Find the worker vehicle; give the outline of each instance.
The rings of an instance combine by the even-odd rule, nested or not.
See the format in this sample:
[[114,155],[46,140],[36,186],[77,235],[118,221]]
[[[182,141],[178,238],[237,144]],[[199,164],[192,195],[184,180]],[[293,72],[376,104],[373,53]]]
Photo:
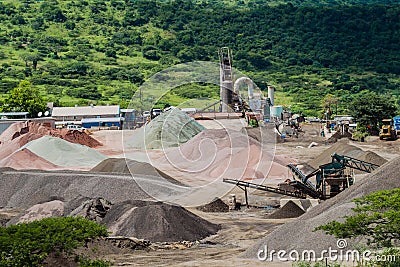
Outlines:
[[151,109],[151,114],[150,112],[151,119],[153,119],[158,116],[162,113],[162,110],[158,108],[155,108]]
[[86,129],[78,125],[72,124],[69,125],[67,125],[67,129],[70,130],[76,130],[81,131]]
[[382,126],[379,135],[380,140],[385,140],[383,139],[391,140],[395,140],[397,136],[393,121],[392,119],[383,119],[382,122]]
[[396,133],[397,136],[400,135],[400,116],[397,116],[393,118],[394,124],[394,126]]

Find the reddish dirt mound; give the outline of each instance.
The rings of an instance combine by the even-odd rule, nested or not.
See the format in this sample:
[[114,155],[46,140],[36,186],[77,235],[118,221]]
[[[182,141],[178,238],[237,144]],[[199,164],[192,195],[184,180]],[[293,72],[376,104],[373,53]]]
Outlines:
[[83,132],[75,130],[62,129],[60,132],[60,136],[52,135],[58,137],[70,142],[88,146],[88,147],[95,147],[103,145],[98,141],[90,136],[85,132]]
[[[0,167],[10,167],[17,170],[22,169],[38,169],[53,170],[62,169],[61,167],[57,166],[46,160],[36,155],[27,149],[24,149],[11,154],[7,157],[0,159]],[[4,153],[0,153],[1,155]]]
[[30,141],[34,140],[46,135],[57,137],[73,143],[84,145],[90,147],[94,147],[101,146],[102,144],[87,134],[87,133],[75,130],[62,129],[60,130],[51,128],[50,126],[42,123],[38,123],[29,121],[22,123],[22,122],[11,125],[0,137],[0,144],[4,145],[18,138],[18,144],[20,147],[24,145]]

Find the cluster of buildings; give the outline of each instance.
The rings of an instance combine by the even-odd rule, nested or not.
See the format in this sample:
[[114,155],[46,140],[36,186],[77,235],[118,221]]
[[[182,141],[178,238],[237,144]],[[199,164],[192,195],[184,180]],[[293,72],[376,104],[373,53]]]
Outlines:
[[[51,112],[35,120],[42,122],[47,122],[57,128],[62,128],[74,124],[86,129],[95,128],[120,129],[131,129],[143,123],[143,118],[133,109],[121,109],[119,105],[98,106],[92,105],[90,106],[60,107],[52,107]],[[0,134],[9,127],[8,126],[17,121],[26,121],[28,113],[26,112],[10,112],[8,113],[0,113]]]

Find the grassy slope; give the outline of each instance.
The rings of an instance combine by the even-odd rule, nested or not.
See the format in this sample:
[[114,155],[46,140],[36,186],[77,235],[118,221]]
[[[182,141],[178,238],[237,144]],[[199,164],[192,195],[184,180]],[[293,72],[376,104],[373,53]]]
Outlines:
[[[154,25],[151,21],[135,28],[141,33],[142,45],[135,44],[127,46],[114,43],[114,48],[118,51],[116,60],[105,55],[105,51],[112,42],[112,34],[119,30],[105,21],[101,24],[95,22],[95,18],[90,15],[88,7],[81,8],[71,5],[75,1],[59,1],[59,6],[69,20],[73,20],[76,24],[75,29],[71,30],[66,29],[65,23],[46,21],[47,28],[41,32],[32,29],[30,25],[40,13],[41,2],[33,3],[24,14],[27,24],[15,25],[10,21],[5,21],[0,24],[0,30],[10,36],[13,30],[21,31],[23,36],[30,36],[38,34],[42,36],[51,36],[64,39],[69,45],[58,50],[58,59],[47,55],[39,61],[38,67],[40,71],[33,73],[33,77],[47,77],[48,73],[47,68],[48,64],[54,64],[62,69],[67,63],[75,61],[67,57],[74,48],[73,42],[78,39],[88,43],[88,51],[80,60],[88,62],[92,70],[103,70],[120,68],[128,70],[135,69],[142,75],[145,80],[158,71],[170,66],[175,62],[184,61],[169,53],[167,64],[157,60],[150,60],[143,57],[142,47],[146,45],[152,45],[159,36],[163,39],[176,41],[176,37],[173,30],[163,29]],[[332,83],[339,77],[345,74],[353,78],[368,78],[369,73],[356,69],[354,72],[313,68],[300,67],[294,68],[288,68],[283,65],[284,59],[271,56],[273,67],[263,71],[240,69],[252,78],[257,75],[265,77],[265,83],[275,85],[278,90],[276,103],[300,109],[304,109],[310,113],[319,114],[321,93],[332,91]],[[35,84],[49,101],[58,100],[60,105],[69,105],[95,103],[95,104],[116,103],[126,106],[130,100],[130,95],[137,90],[141,83],[131,83],[126,77],[115,80],[106,79],[101,76],[91,75],[84,77],[65,77],[65,81],[75,82],[79,85],[72,88],[82,88],[92,84],[103,94],[100,99],[93,100],[74,97],[67,95],[68,86],[52,84]],[[2,75],[2,82],[12,82],[16,83],[25,77],[21,74],[25,68],[25,64],[22,58],[25,53],[37,53],[37,48],[31,48],[29,40],[25,40],[28,45],[25,49],[17,48],[23,38],[16,38],[11,40],[6,44],[0,44],[1,51],[0,64],[4,69],[10,69],[11,75]],[[315,1],[291,1],[291,3],[301,5],[330,4],[366,4],[380,2],[372,0],[366,1],[357,0]],[[289,1],[258,1],[248,0],[246,1],[223,1],[225,5],[246,10],[251,6],[266,2],[273,6]],[[125,12],[111,6],[111,1],[102,1],[107,5],[106,20],[121,22]],[[172,92],[162,102],[167,102],[172,105],[187,104],[189,98]],[[218,86],[204,86],[205,89],[211,92],[207,95],[213,99],[218,99]],[[389,75],[388,81],[397,85],[400,81],[399,75]],[[1,3],[22,6],[21,1],[6,0]],[[215,61],[217,57],[215,44],[210,44],[215,54],[211,60]],[[201,107],[205,105],[204,101],[195,101],[195,107]],[[5,97],[5,90],[0,95],[0,101]],[[370,73],[371,77],[376,77],[377,73]],[[83,85],[77,83],[83,81],[87,83]],[[242,51],[234,51],[234,55]]]

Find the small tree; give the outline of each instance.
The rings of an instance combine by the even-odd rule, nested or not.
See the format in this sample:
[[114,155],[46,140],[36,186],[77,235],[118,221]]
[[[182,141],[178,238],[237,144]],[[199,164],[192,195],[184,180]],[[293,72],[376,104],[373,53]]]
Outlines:
[[379,131],[379,126],[382,120],[386,118],[391,118],[396,115],[397,111],[396,103],[393,97],[389,95],[379,95],[374,92],[365,90],[355,95],[355,96],[349,106],[349,110],[351,114],[357,121],[359,125],[368,128],[370,134],[377,134]]
[[337,110],[337,106],[339,102],[340,98],[336,96],[331,94],[327,94],[322,100],[321,103],[324,110],[327,114],[326,114],[328,119],[330,119],[330,118],[333,113],[333,107],[336,107],[336,111]]
[[32,62],[32,66],[35,71],[37,69],[38,61],[42,59],[41,58],[39,54],[35,53],[25,53],[21,55],[21,58],[24,60],[25,64],[26,67],[30,67],[29,62]]
[[18,87],[15,88],[10,91],[6,99],[2,108],[3,111],[26,112],[29,112],[29,117],[33,117],[37,116],[38,112],[43,112],[46,108],[46,104],[44,100],[40,95],[38,90],[32,87],[32,84],[28,81],[24,80],[19,83]]
[[323,230],[328,234],[333,235],[338,238],[349,238],[361,236],[366,237],[368,241],[368,244],[372,244],[378,247],[392,247],[395,241],[400,241],[400,188],[394,188],[396,189],[388,190],[378,191],[359,199],[354,199],[356,206],[353,210],[356,214],[352,216],[345,216],[346,221],[342,223],[335,221],[318,227],[313,231]]

